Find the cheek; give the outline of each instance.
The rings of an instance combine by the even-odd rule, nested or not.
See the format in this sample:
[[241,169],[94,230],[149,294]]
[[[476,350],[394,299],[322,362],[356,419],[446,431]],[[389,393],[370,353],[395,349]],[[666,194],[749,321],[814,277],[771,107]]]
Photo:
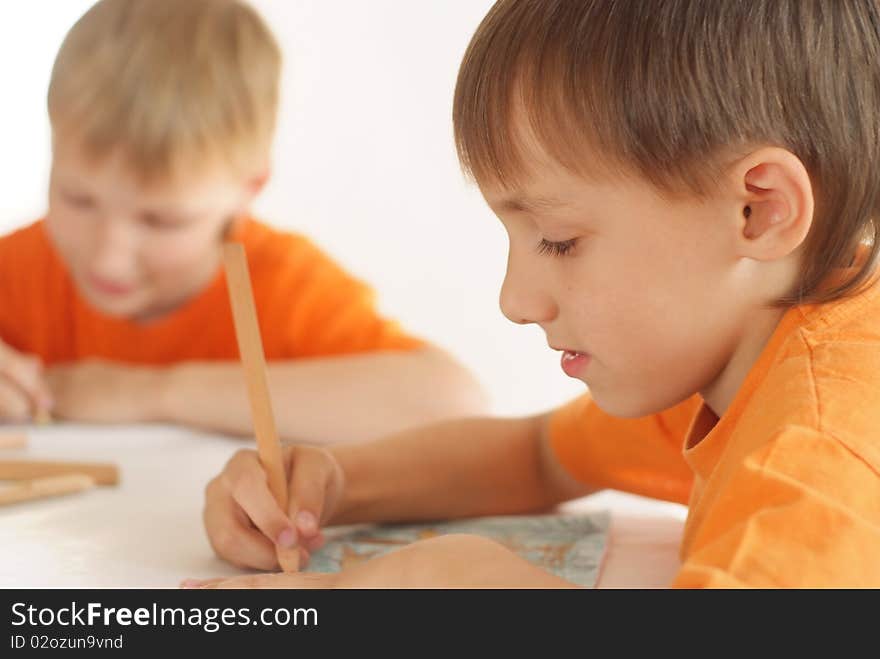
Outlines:
[[665,234],[646,236],[615,252],[619,255],[617,264],[608,268],[613,274],[604,279],[610,304],[620,308],[620,313],[631,317],[647,333],[662,327],[668,327],[670,332],[694,322],[700,322],[711,310],[716,301],[722,276],[719,256],[710,248],[686,242],[695,236],[676,235],[671,231]]
[[651,235],[644,233],[635,239],[630,233],[608,234],[592,238],[579,258],[566,265],[557,288],[562,294],[561,300],[572,319],[571,328],[583,328],[583,338],[589,343],[591,338],[613,347],[628,345],[628,353],[650,352],[652,346],[670,344],[691,338],[694,328],[709,323],[717,311],[722,271],[719,258],[710,251],[682,244],[688,236],[676,236],[669,231]]
[[669,295],[666,290],[651,290],[646,287],[643,295],[622,288],[615,297],[607,300],[609,312],[602,327],[602,337],[609,373],[608,384],[622,391],[631,392],[640,409],[653,411],[674,403],[696,392],[718,368],[729,332],[725,324],[727,314],[723,311],[694,301],[699,293]]
[[618,242],[610,239],[595,241],[578,261],[569,266],[562,287],[567,307],[573,311],[577,325],[608,336],[609,340],[620,334],[628,335],[642,327],[666,306],[667,291],[664,284],[669,278],[662,274],[661,264],[655,255],[644,249],[638,249],[628,240]]
[[707,320],[708,285],[693,273],[691,264],[682,264],[659,246],[627,246],[615,249],[597,244],[597,249],[587,263],[579,268],[577,280],[581,283],[567,293],[567,307],[572,310],[572,326],[579,328],[586,349],[594,348],[600,360],[626,371],[652,369],[651,364],[663,363],[668,356],[677,355],[682,344],[687,345]]
[[143,265],[157,278],[185,278],[189,275],[199,276],[206,268],[215,263],[220,252],[220,241],[216,233],[208,234],[202,231],[172,232],[161,233],[151,237],[143,253]]
[[88,259],[90,255],[89,247],[93,241],[94,221],[83,213],[69,210],[59,207],[52,207],[46,217],[45,225],[50,238],[58,251],[62,254],[67,261]]

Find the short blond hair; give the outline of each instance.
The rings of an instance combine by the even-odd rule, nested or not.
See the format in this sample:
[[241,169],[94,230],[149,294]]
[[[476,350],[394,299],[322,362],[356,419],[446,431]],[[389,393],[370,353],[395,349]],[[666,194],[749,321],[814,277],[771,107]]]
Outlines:
[[271,32],[255,10],[240,0],[99,0],[69,31],[55,60],[48,92],[48,108],[54,136],[60,133],[74,135],[89,157],[99,159],[119,150],[136,176],[145,181],[169,180],[211,161],[233,168],[235,174],[251,175],[267,158],[275,128],[282,54]]

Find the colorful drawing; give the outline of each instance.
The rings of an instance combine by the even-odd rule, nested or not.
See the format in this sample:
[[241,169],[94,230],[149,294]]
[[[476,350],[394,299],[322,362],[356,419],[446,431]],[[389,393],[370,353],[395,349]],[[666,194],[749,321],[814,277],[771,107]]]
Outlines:
[[360,526],[356,528],[329,530],[327,544],[312,556],[307,571],[316,572],[336,572],[417,541],[445,534],[458,533],[478,535],[490,538],[506,546],[524,558],[571,582],[584,586],[595,586],[607,541],[609,516],[605,511],[584,515],[540,515],[488,517],[437,523],[420,524]]

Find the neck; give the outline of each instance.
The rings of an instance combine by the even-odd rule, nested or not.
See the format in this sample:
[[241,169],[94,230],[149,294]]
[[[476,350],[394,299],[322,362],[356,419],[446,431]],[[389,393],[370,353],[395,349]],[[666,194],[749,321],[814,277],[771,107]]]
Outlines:
[[748,374],[758,359],[778,325],[786,310],[777,308],[763,308],[750,315],[748,322],[730,358],[715,380],[701,391],[703,399],[713,412],[719,417],[723,415],[732,402],[736,394],[743,384]]

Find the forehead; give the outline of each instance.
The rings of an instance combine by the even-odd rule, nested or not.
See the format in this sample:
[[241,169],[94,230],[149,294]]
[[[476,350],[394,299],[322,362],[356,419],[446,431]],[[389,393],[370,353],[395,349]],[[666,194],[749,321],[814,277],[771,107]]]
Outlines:
[[196,210],[221,205],[241,192],[241,184],[228,170],[219,165],[205,167],[174,178],[151,180],[139,176],[122,149],[115,149],[103,156],[93,156],[76,141],[56,138],[53,142],[53,178],[60,184],[80,188],[94,195],[105,196],[119,202],[178,208],[182,210]]
[[719,200],[712,198],[704,199],[689,195],[672,197],[659,190],[650,182],[637,176],[607,176],[600,179],[583,177],[557,165],[534,169],[533,174],[520,185],[508,186],[481,183],[480,188],[486,202],[497,216],[523,214],[539,219],[567,221],[577,218],[590,218],[595,222],[602,218],[613,218],[617,224],[637,224],[643,220],[649,222],[659,216],[707,209]]
[[509,176],[494,176],[485,172],[475,180],[486,201],[496,213],[511,212],[523,212],[540,215],[564,214],[568,211],[579,211],[589,207],[621,210],[637,206],[643,209],[664,208],[674,204],[699,204],[710,200],[684,190],[672,191],[661,189],[638,172],[606,157],[600,150],[585,141],[578,146],[577,163],[564,162],[553,155],[550,148],[528,127],[523,115],[519,113],[518,126],[511,129],[510,138],[518,157]]
[[477,181],[480,189],[487,203],[497,212],[523,212],[541,215],[564,211],[585,203],[613,183],[610,179],[599,180],[578,174],[549,159],[536,158],[529,161],[528,169],[516,179],[516,183],[503,184],[497,181]]
[[[525,109],[520,104],[511,111],[505,141],[508,146],[495,172],[483,167],[473,175],[487,202],[497,210],[548,212],[566,207],[591,190],[611,184],[616,180],[627,178],[626,174],[614,166],[587,141],[578,139],[578,145],[568,144],[570,149],[577,152],[575,158],[561,158],[559,145],[548,141],[548,135],[539,135]],[[503,155],[498,152],[496,158]]]

